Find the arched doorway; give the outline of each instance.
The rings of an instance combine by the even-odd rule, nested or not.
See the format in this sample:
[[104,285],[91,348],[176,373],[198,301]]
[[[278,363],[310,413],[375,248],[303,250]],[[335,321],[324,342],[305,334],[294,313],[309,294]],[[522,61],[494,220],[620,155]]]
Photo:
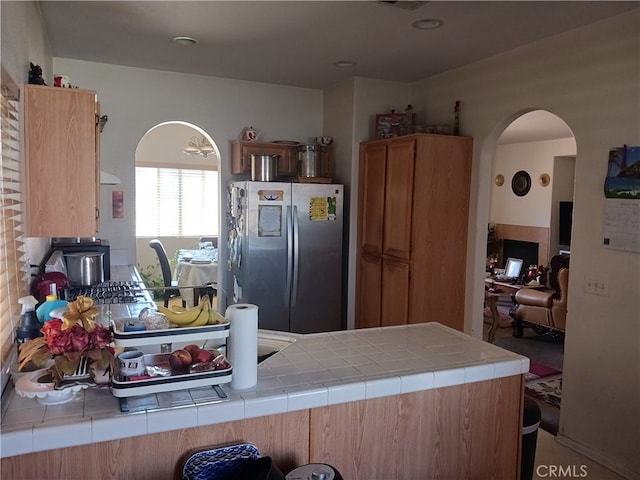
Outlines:
[[[216,144],[206,131],[195,125],[181,121],[167,121],[150,128],[139,141],[135,154],[136,172],[136,264],[147,285],[162,286],[162,278],[155,253],[148,245],[150,239],[157,238],[161,240],[175,272],[176,251],[180,249],[198,248],[200,237],[218,237],[220,230],[220,180],[218,175],[220,154]],[[198,147],[204,142],[211,146],[211,151],[203,150],[201,154],[184,152],[191,143]]]
[[[518,113],[506,122],[492,146],[491,177],[487,237],[487,259],[494,257],[498,267],[503,267],[508,256],[523,258],[525,276],[529,265],[541,265],[548,267],[551,259],[562,251],[570,252],[570,240],[561,234],[567,226],[571,232],[571,225],[566,225],[566,219],[561,213],[561,205],[573,203],[575,167],[577,149],[574,136],[566,122],[554,114],[544,110],[532,110]],[[514,287],[498,287],[499,294],[498,307],[501,326],[494,344],[528,357],[530,361],[530,374],[527,378],[526,393],[538,403],[542,412],[542,428],[556,434],[559,426],[559,405],[564,351],[562,342],[558,337],[526,329],[522,338],[514,337],[509,312],[513,304]],[[555,392],[549,391],[545,398],[544,390],[558,388]],[[551,406],[557,397],[557,406]]]

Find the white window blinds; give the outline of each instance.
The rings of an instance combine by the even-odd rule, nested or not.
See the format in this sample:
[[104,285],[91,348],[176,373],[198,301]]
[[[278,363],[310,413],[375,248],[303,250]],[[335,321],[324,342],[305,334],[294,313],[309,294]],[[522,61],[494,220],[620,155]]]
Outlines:
[[23,168],[20,157],[20,149],[18,101],[12,98],[4,84],[1,90],[0,134],[1,138],[0,191],[0,346],[1,357],[3,366],[12,349],[15,329],[20,318],[20,310],[18,299],[26,294],[26,285],[28,285],[28,273],[24,255],[22,182]]
[[184,237],[214,235],[218,234],[218,171],[176,168],[136,167],[136,237],[160,237],[165,236]]

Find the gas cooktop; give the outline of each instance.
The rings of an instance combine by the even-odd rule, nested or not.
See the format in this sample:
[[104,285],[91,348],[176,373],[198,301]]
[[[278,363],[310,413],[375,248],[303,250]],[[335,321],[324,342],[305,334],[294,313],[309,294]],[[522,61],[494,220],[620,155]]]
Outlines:
[[93,299],[95,304],[141,303],[145,303],[154,302],[148,291],[144,288],[144,284],[132,281],[111,281],[90,286],[74,287],[70,289],[67,301],[73,301],[79,296],[84,296]]

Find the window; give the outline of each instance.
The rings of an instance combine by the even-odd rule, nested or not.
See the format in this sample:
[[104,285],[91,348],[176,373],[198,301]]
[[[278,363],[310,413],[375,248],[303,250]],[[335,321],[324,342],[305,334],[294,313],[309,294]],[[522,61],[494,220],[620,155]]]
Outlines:
[[218,235],[218,172],[214,170],[204,170],[180,168],[150,167],[137,166],[136,171],[136,237],[154,237],[163,236],[186,237],[213,236]]
[[[0,348],[2,364],[4,365],[12,351],[15,331],[20,314],[19,298],[27,294],[28,272],[24,254],[22,185],[23,167],[20,157],[19,116],[18,111],[17,90],[11,93],[7,85],[16,86],[11,82],[5,82],[5,72],[3,71],[1,99],[0,130],[1,142],[0,177],[0,208],[1,212],[0,221],[0,335],[1,343]],[[2,388],[6,379],[2,378]]]

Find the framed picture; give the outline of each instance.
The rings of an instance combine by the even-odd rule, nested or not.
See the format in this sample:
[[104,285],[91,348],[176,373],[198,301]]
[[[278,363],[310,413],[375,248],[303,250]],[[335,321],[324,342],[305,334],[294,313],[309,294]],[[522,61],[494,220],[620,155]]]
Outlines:
[[398,113],[393,112],[385,114],[376,114],[376,139],[382,139],[396,137],[413,133],[413,128],[415,124],[415,113]]

